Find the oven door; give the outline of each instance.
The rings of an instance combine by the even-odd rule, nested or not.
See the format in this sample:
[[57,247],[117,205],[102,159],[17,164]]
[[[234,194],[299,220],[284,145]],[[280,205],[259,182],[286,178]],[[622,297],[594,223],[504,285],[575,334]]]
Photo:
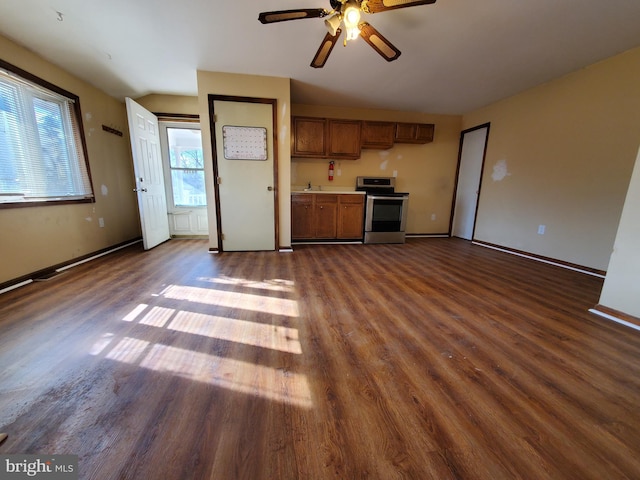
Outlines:
[[408,195],[402,196],[396,196],[380,194],[367,195],[365,221],[365,232],[405,232],[407,215]]

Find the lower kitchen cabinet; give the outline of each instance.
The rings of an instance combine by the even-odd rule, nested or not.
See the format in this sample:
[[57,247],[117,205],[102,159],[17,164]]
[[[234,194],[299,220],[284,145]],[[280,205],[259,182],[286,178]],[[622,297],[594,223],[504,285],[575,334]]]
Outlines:
[[337,239],[351,239],[362,238],[363,234],[364,204],[364,195],[340,195],[338,208],[337,229]]
[[359,194],[334,194],[292,193],[292,240],[304,240],[363,239],[364,196]]
[[313,213],[314,217],[312,222],[315,226],[315,234],[313,238],[322,239],[331,239],[336,238],[337,230],[337,225],[338,195],[322,194],[313,194],[315,203]]

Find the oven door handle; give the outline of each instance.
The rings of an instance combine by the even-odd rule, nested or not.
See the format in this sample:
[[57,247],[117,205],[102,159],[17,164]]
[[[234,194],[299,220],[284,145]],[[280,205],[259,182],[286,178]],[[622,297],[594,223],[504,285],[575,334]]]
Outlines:
[[400,196],[380,195],[369,195],[371,194],[367,195],[367,199],[378,200],[390,200],[397,199],[401,201],[408,198],[408,196]]

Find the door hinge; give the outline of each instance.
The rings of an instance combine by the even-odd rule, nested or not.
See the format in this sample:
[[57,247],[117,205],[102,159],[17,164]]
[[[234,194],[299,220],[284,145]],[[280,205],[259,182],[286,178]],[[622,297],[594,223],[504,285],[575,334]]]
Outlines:
[[221,184],[222,182],[222,178],[218,176],[217,179],[217,184]]
[[221,240],[225,241],[223,240],[225,240],[225,236],[223,232],[221,235]]

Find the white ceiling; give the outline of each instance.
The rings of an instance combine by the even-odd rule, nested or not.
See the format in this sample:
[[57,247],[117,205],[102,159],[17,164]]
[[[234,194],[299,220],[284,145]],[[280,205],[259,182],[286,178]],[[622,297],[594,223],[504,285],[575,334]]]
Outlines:
[[[340,41],[322,70],[308,66],[326,32],[322,19],[308,19],[265,25],[258,23],[258,12],[300,8],[330,8],[329,0],[1,0],[0,5],[0,33],[40,54],[45,58],[117,98],[138,97],[151,93],[197,94],[196,69],[292,78],[292,102],[296,103],[393,109],[433,113],[461,114],[640,45],[640,0],[438,0],[435,4],[402,9],[364,16],[403,53],[398,60],[388,63],[360,39],[343,48]],[[62,12],[63,21],[58,21],[56,12]]]

